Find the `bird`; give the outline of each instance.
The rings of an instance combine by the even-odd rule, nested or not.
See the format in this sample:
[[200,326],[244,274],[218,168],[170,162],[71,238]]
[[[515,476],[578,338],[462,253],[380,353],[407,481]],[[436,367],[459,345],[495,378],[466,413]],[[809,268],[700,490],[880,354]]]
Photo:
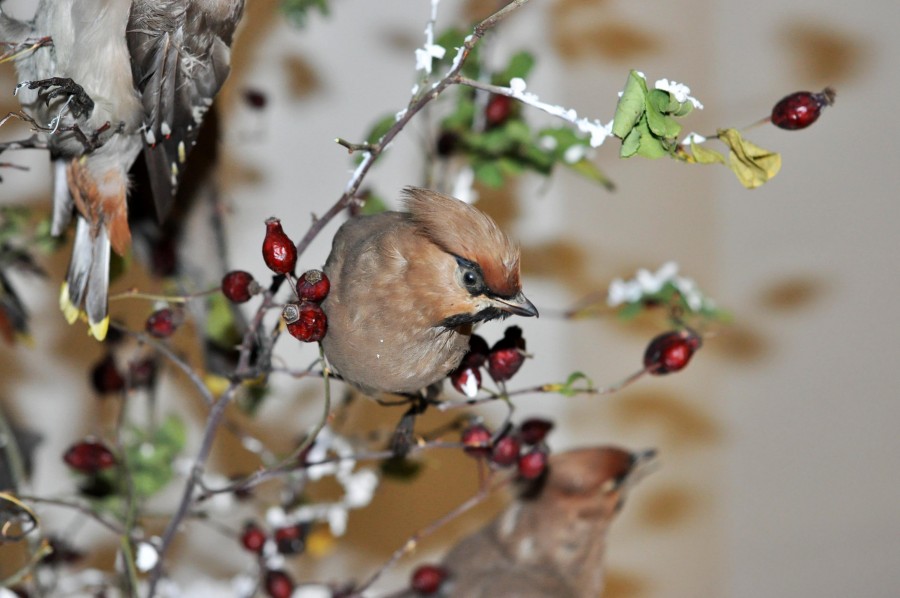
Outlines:
[[606,536],[612,522],[624,504],[629,489],[646,473],[656,454],[654,449],[634,452],[615,446],[597,446],[571,450],[551,456],[545,475],[523,486],[520,494],[496,519],[459,542],[444,557],[441,564],[449,579],[439,595],[447,597],[485,598],[503,596],[522,598],[594,598],[602,593],[604,582],[603,564],[606,548]]
[[167,216],[184,166],[204,116],[229,73],[231,43],[244,6],[244,0],[39,0],[33,20],[19,21],[0,11],[0,36],[23,45],[48,37],[53,42],[38,44],[19,54],[15,64],[21,81],[16,88],[21,104],[46,136],[54,180],[52,234],[63,234],[74,215],[77,221],[70,265],[60,293],[60,307],[70,324],[85,313],[91,335],[102,341],[109,327],[108,304],[110,249],[123,256],[129,251],[131,236],[128,219],[129,169],[143,150],[148,169],[158,218]]
[[413,395],[436,384],[458,366],[468,349],[475,324],[511,316],[538,317],[538,311],[523,293],[520,278],[520,254],[518,246],[482,211],[456,198],[428,189],[410,186],[404,189],[403,202],[407,211],[390,211],[347,219],[337,231],[323,269],[330,282],[330,292],[322,304],[329,326],[321,345],[329,366],[346,382],[371,397],[386,393]]

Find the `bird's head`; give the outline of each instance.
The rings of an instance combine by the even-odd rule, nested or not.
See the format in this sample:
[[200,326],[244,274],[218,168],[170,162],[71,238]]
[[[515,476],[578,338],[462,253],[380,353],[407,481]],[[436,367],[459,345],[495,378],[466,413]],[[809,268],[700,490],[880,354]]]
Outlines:
[[438,325],[449,328],[465,327],[480,322],[516,315],[528,317],[538,315],[538,311],[522,292],[520,278],[520,256],[518,247],[505,235],[491,218],[472,206],[455,198],[422,188],[408,187],[405,191],[406,206],[418,233],[435,245],[445,254],[442,265],[444,277],[439,289],[444,307]]

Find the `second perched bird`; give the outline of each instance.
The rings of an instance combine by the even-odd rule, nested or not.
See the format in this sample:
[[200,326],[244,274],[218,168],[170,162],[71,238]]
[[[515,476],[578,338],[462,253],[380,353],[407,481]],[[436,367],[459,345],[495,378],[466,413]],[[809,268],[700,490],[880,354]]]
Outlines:
[[338,231],[324,269],[331,282],[331,291],[322,306],[328,318],[328,331],[322,343],[326,358],[344,380],[371,396],[381,392],[413,394],[441,380],[460,363],[468,348],[474,324],[512,315],[537,316],[538,311],[522,292],[519,274],[519,249],[486,214],[459,200],[427,189],[408,187],[405,193],[406,212],[389,212],[350,219]]

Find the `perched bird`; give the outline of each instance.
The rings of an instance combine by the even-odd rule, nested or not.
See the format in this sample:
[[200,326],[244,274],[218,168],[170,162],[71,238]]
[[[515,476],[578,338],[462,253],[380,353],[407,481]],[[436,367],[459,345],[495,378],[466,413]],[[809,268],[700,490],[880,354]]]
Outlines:
[[569,451],[552,456],[546,474],[531,486],[491,523],[460,542],[445,556],[442,565],[450,578],[441,596],[475,598],[513,596],[520,598],[595,598],[601,594],[604,584],[603,563],[609,526],[624,503],[628,489],[647,471],[646,465],[656,456],[653,450],[634,453],[615,447],[604,446]]
[[24,44],[49,36],[53,42],[18,54],[16,64],[21,82],[18,87],[22,106],[44,130],[54,168],[53,233],[62,234],[75,211],[77,222],[72,258],[59,303],[71,324],[84,309],[93,337],[104,339],[108,326],[107,305],[110,247],[119,255],[127,252],[131,238],[127,210],[128,171],[141,151],[145,151],[158,217],[167,215],[185,162],[203,118],[228,74],[231,39],[243,10],[243,0],[40,0],[33,20],[21,23],[0,11],[0,39]]
[[328,331],[321,343],[327,360],[344,380],[371,396],[381,392],[413,394],[441,380],[460,363],[468,348],[474,324],[512,315],[537,316],[538,311],[522,292],[519,274],[519,249],[486,214],[461,201],[431,190],[410,187],[405,190],[406,212],[391,212],[351,218],[336,233],[324,270],[331,282],[331,291],[322,305],[328,319]]

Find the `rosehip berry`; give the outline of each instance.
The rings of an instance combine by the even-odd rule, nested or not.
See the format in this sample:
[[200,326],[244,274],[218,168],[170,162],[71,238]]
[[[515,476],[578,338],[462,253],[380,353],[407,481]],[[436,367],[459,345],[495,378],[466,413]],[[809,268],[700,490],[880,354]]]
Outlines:
[[270,570],[266,572],[265,581],[265,592],[272,598],[289,598],[294,590],[294,583],[292,579],[287,573],[282,570]]
[[500,466],[509,466],[517,462],[519,457],[522,444],[520,440],[515,436],[507,435],[498,440],[493,447],[490,458],[492,462]]
[[530,418],[521,423],[519,434],[523,443],[530,445],[534,445],[538,444],[544,440],[547,434],[551,431],[554,426],[553,422],[545,419],[537,418]]
[[519,326],[511,326],[506,329],[503,339],[499,340],[491,349],[488,356],[487,368],[492,378],[498,382],[504,382],[510,379],[521,367],[524,361],[526,344]]
[[106,394],[119,392],[125,388],[125,379],[118,370],[115,360],[111,354],[108,354],[94,366],[91,372],[91,382],[96,392],[100,394]]
[[425,564],[416,568],[411,577],[411,589],[415,592],[422,595],[431,595],[438,592],[448,576],[447,570],[437,565]]
[[286,323],[288,332],[297,339],[306,342],[317,342],[323,339],[327,331],[327,317],[320,306],[312,302],[304,301],[298,304],[290,303],[283,308],[282,317]]
[[520,456],[517,464],[520,477],[530,480],[536,479],[542,475],[546,468],[548,457],[547,452],[537,449]]
[[648,372],[655,375],[662,375],[681,370],[687,365],[693,354],[702,344],[701,338],[691,331],[687,330],[672,331],[658,335],[649,344],[644,355],[644,365]]
[[482,385],[482,376],[479,369],[466,363],[464,359],[462,364],[450,374],[450,380],[455,389],[470,399],[476,397]]
[[307,527],[303,525],[298,524],[277,529],[274,533],[275,542],[279,553],[289,555],[299,554],[304,551],[307,532]]
[[464,429],[461,435],[461,440],[464,446],[464,451],[469,455],[475,458],[487,457],[491,452],[491,432],[484,426],[480,424],[475,424]]
[[771,122],[777,127],[788,130],[796,130],[806,128],[815,122],[819,117],[823,108],[833,104],[836,96],[835,90],[827,86],[821,93],[814,93],[806,91],[796,92],[781,99],[773,108],[771,115]]
[[94,474],[102,470],[107,469],[115,465],[116,460],[110,449],[101,441],[89,439],[72,445],[66,452],[63,457],[66,464],[73,469],[79,472],[87,474]]
[[241,536],[241,543],[246,550],[258,554],[262,553],[267,538],[265,532],[259,526],[252,522],[247,522]]
[[148,334],[157,338],[167,338],[172,335],[180,324],[180,317],[172,308],[162,308],[152,313],[146,320],[146,330]]
[[474,367],[481,367],[487,362],[489,351],[489,347],[486,340],[479,335],[473,334],[469,340],[469,350],[462,361]]
[[511,115],[513,103],[513,101],[510,97],[503,95],[492,95],[489,100],[485,110],[485,116],[486,124],[488,128],[501,125],[507,121]]
[[270,218],[265,221],[266,227],[266,233],[263,244],[262,252],[265,263],[275,274],[286,274],[294,271],[297,258],[297,252],[296,247],[289,237],[284,233],[280,220],[276,218]]
[[221,284],[221,288],[224,295],[227,299],[235,303],[243,303],[249,301],[252,296],[260,292],[260,286],[249,272],[239,270],[235,270],[227,273],[223,278]]
[[296,287],[297,293],[301,300],[310,301],[316,303],[321,303],[328,295],[330,288],[330,282],[327,276],[320,270],[309,270],[298,279]]

